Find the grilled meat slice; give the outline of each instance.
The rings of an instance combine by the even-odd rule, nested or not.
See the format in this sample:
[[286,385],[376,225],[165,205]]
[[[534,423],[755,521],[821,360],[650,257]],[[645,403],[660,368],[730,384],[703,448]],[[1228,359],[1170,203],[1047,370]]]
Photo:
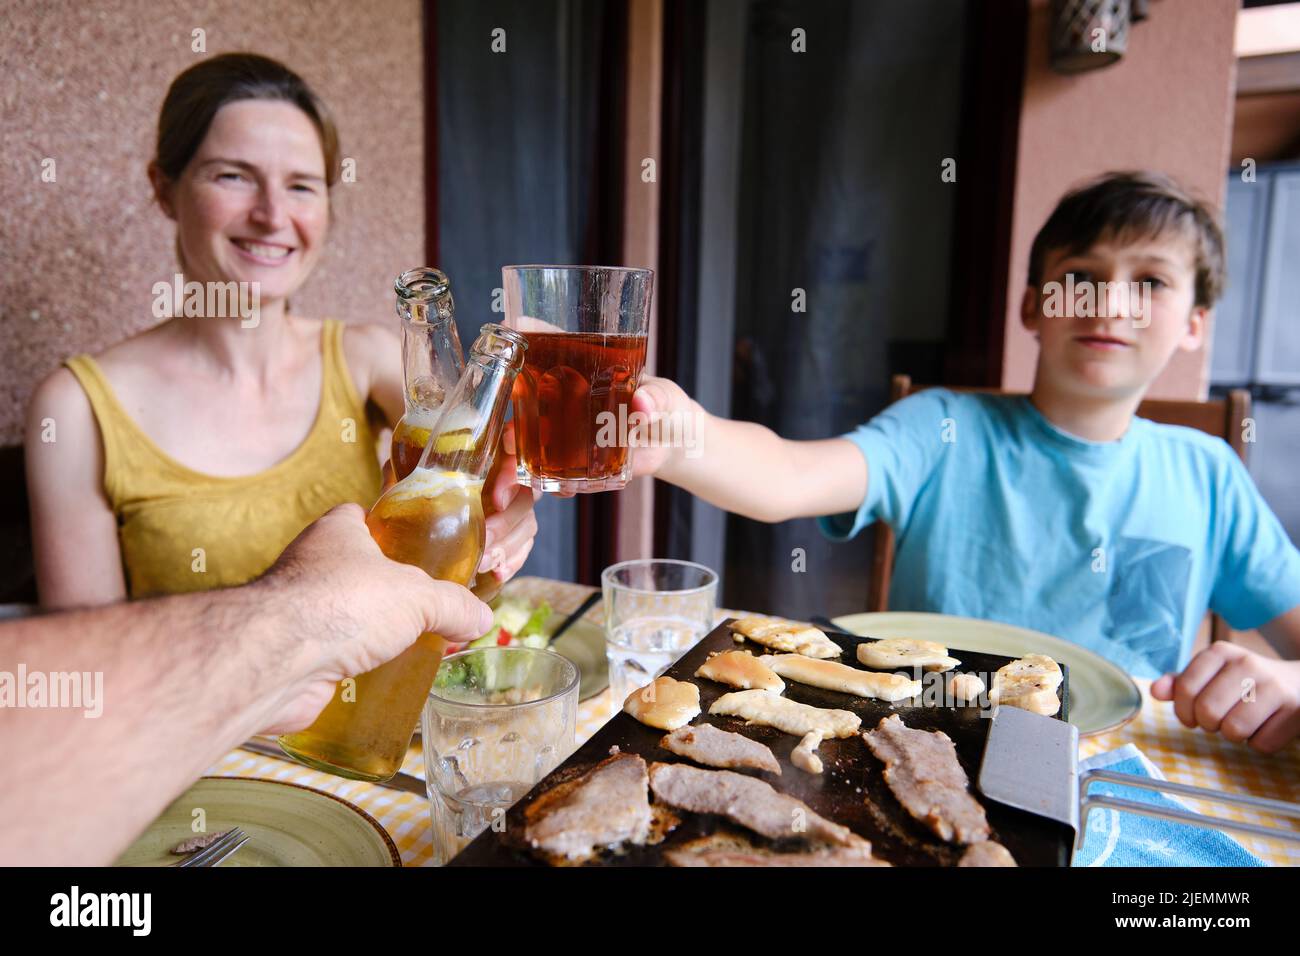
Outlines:
[[871,855],[869,844],[865,849],[844,847],[828,848],[806,853],[779,853],[756,849],[711,849],[696,851],[685,849],[668,850],[664,856],[671,866],[682,867],[883,867],[891,865]]
[[896,714],[881,720],[876,729],[862,735],[874,755],[885,764],[884,779],[897,799],[910,814],[944,840],[965,844],[977,843],[988,839],[989,829],[984,809],[969,792],[969,781],[958,761],[952,740],[941,731],[929,732],[907,728]]
[[709,724],[681,727],[661,739],[660,746],[674,753],[704,765],[722,768],[753,768],[780,775],[782,771],[779,763],[769,747],[740,734],[722,730]]
[[602,761],[576,780],[558,785],[537,798],[525,811],[526,826],[525,839],[530,846],[546,854],[575,860],[589,856],[599,849],[628,842],[640,844],[647,840],[652,822],[647,790],[648,779],[646,762],[639,755],[618,753]]
[[698,813],[717,814],[770,839],[801,838],[842,846],[869,847],[869,843],[848,829],[822,817],[801,801],[779,792],[760,779],[724,770],[703,770],[683,764],[653,763],[650,768],[650,786],[657,799],[677,808]]

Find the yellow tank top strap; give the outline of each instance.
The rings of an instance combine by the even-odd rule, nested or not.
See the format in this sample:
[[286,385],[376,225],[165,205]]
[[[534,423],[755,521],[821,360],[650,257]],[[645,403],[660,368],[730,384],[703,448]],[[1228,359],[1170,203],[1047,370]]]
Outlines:
[[343,435],[352,440],[373,440],[367,419],[366,403],[359,394],[348,367],[343,342],[345,323],[334,319],[326,319],[323,324],[322,337],[323,379],[322,400],[325,404],[321,416],[335,436]]
[[345,323],[335,319],[325,319],[323,330],[323,353],[326,378],[342,405],[352,410],[364,410],[365,403],[358,394],[348,367],[343,343],[345,328]]
[[124,497],[123,477],[146,468],[172,470],[170,461],[158,454],[156,446],[143,435],[118,400],[101,368],[90,355],[82,354],[64,360],[64,364],[79,382],[89,401],[99,430],[104,457],[103,487],[110,504],[116,511]]

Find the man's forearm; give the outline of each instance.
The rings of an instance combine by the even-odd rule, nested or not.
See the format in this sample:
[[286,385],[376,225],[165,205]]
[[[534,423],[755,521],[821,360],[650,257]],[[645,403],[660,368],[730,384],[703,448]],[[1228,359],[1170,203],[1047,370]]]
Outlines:
[[[272,613],[262,584],[244,588],[173,597],[23,620],[0,627],[0,670],[16,680],[21,666],[30,687],[15,687],[26,706],[0,706],[0,757],[9,780],[0,793],[0,864],[108,864],[172,800],[221,755],[259,728],[300,665],[284,623],[293,618]],[[81,707],[53,706],[69,702],[32,697],[32,680],[50,682],[55,675],[91,675],[82,687],[102,687],[101,700],[80,700]]]

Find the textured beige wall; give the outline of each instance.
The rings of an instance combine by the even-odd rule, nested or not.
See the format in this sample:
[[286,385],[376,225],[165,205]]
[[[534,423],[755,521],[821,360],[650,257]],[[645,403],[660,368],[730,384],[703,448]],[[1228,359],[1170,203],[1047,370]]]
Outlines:
[[[1031,241],[1064,191],[1085,178],[1113,169],[1150,168],[1165,171],[1200,196],[1220,206],[1223,200],[1232,125],[1235,78],[1234,32],[1238,0],[1159,0],[1151,4],[1151,18],[1130,28],[1127,54],[1115,65],[1073,77],[1054,73],[1048,66],[1048,0],[1033,0],[1018,151],[1003,377],[1004,389],[1029,390],[1037,355],[1037,342],[1021,325],[1019,310]],[[1180,353],[1153,386],[1150,397],[1188,399],[1203,398],[1208,382],[1208,352],[1204,348],[1195,353]]]
[[[419,0],[236,0],[158,3],[153,0],[48,0],[35,5],[1,0],[5,24],[0,41],[0,186],[0,445],[20,442],[22,415],[34,384],[69,354],[96,350],[152,324],[152,284],[175,274],[174,228],[153,203],[144,167],[150,160],[160,105],[173,76],[198,60],[223,51],[254,51],[280,59],[303,76],[330,105],[340,129],[343,156],[356,159],[356,181],[333,188],[334,224],[322,262],[292,304],[296,313],[358,320],[392,320],[392,280],[400,271],[424,263],[424,223],[421,14]],[[56,182],[42,182],[42,159],[53,158]],[[206,53],[192,51],[194,29],[205,30]]]

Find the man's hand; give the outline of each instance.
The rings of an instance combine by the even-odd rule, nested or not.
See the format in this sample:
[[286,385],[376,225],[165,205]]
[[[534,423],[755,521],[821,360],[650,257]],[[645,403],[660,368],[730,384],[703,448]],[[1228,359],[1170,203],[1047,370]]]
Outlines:
[[512,420],[505,426],[497,456],[486,483],[485,504],[490,512],[486,520],[486,540],[483,557],[478,569],[481,573],[491,571],[501,583],[509,580],[523,565],[532,549],[538,528],[534,507],[542,492],[526,488],[518,483],[516,475],[516,454],[514,424]]
[[307,727],[332,696],[338,680],[369,671],[402,653],[422,632],[434,632],[453,642],[471,640],[491,627],[492,612],[464,587],[430,578],[422,569],[390,560],[381,551],[366,528],[364,510],[352,503],[331,510],[297,537],[262,579],[250,586],[260,602],[282,621],[286,657],[294,662],[289,685],[270,706],[267,733]]
[[1276,753],[1300,734],[1300,661],[1283,661],[1266,658],[1237,645],[1219,641],[1197,654],[1180,675],[1166,674],[1151,685],[1152,696],[1159,700],[1173,700],[1176,715],[1185,726],[1218,733],[1235,742],[1248,742],[1253,749],[1263,753]]

